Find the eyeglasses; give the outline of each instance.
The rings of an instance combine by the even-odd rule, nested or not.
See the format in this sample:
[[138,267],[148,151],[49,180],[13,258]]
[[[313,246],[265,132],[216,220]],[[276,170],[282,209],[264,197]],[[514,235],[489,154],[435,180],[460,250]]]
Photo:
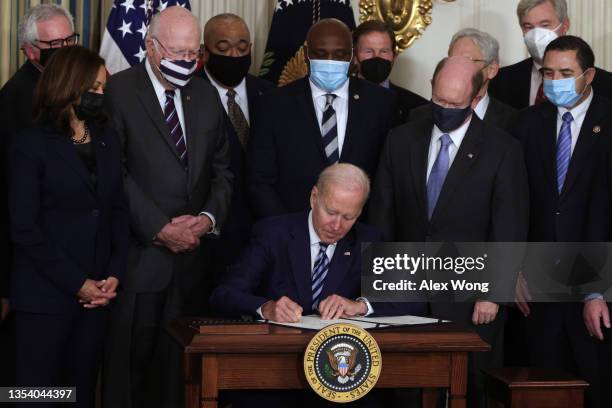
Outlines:
[[[56,39],[49,41],[40,40],[36,40],[38,43],[47,45],[49,49],[50,48],[60,48],[64,46],[69,46],[78,45],[80,36],[78,33],[74,33],[66,38],[60,39]],[[37,48],[42,49],[34,44],[33,45]]]
[[195,49],[189,50],[181,50],[173,51],[175,50],[170,50],[163,45],[157,38],[153,38],[162,48],[169,57],[174,60],[183,60],[181,59],[194,60],[200,56],[200,49],[199,47]]

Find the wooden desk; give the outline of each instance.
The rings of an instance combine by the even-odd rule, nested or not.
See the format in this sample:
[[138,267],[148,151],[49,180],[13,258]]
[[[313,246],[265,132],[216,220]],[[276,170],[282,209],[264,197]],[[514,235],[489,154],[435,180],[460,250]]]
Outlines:
[[[270,389],[309,389],[303,370],[303,354],[308,343],[316,332],[270,325],[270,334],[232,335],[201,335],[189,326],[190,318],[183,318],[173,323],[169,329],[171,333],[184,349],[184,374],[186,406],[190,408],[217,408],[218,390]],[[479,338],[477,334],[452,324],[441,324],[397,329],[369,330],[381,348],[383,367],[376,388],[450,388],[449,407],[454,408],[465,408],[468,351],[489,351],[490,346]]]

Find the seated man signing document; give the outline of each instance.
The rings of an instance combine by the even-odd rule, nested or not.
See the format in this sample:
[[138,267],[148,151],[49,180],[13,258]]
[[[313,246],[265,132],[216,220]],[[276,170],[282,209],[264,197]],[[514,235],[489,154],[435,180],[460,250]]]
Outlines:
[[238,262],[232,267],[220,286],[215,289],[211,296],[211,306],[219,313],[232,316],[254,315],[278,322],[298,322],[302,316],[317,313],[325,320],[347,317],[370,315],[425,314],[425,305],[421,303],[370,304],[367,299],[360,297],[361,267],[361,242],[379,242],[382,237],[381,233],[372,227],[356,222],[368,197],[370,185],[367,175],[359,168],[351,164],[341,163],[327,167],[320,175],[310,194],[311,210],[265,219],[254,226],[251,241]]

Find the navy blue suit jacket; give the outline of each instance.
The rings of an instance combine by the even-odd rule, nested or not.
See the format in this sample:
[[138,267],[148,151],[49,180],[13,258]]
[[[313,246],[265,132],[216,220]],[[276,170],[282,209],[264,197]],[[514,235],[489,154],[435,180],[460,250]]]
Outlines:
[[[270,300],[276,300],[285,295],[302,306],[304,315],[312,314],[311,265],[310,239],[308,228],[308,212],[300,212],[262,220],[254,226],[251,241],[238,263],[234,265],[220,286],[213,291],[210,302],[213,309],[222,315],[255,315],[257,309]],[[383,235],[374,228],[357,222],[346,236],[338,242],[330,264],[330,268],[323,287],[320,299],[324,299],[330,295],[335,294],[351,299],[359,298],[361,291],[361,242],[379,242]],[[421,303],[372,303],[376,315],[410,314],[425,314],[425,305]]]
[[92,182],[88,171],[69,138],[46,128],[35,127],[16,135],[9,154],[9,206],[11,222],[11,233],[15,249],[11,297],[13,309],[22,311],[43,313],[71,313],[81,308],[75,296],[87,278],[98,280],[113,276],[121,280],[126,267],[129,231],[128,211],[123,188],[119,141],[115,131],[90,127],[97,165],[97,188]]
[[[257,219],[308,209],[310,192],[322,170],[330,164],[326,157],[308,78],[302,78],[286,86],[272,90],[264,95],[257,107],[257,121],[251,129],[251,138],[249,142],[247,185],[250,200]],[[394,94],[385,88],[357,78],[350,78],[347,127],[340,161],[356,165],[372,176],[376,170],[382,145],[389,130],[399,122],[399,113]]]

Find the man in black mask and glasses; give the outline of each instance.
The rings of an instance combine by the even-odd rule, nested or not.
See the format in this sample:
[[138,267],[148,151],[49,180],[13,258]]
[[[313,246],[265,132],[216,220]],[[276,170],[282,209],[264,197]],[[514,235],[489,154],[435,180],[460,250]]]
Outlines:
[[[43,68],[51,54],[57,49],[67,45],[76,45],[80,36],[74,32],[73,18],[68,11],[54,4],[39,4],[29,9],[20,22],[18,32],[20,46],[27,58],[25,62],[0,90],[0,190],[3,197],[0,196],[0,215],[3,219],[2,225],[7,227],[8,221],[5,151],[11,137],[21,130],[32,126],[32,100],[34,89]],[[10,258],[4,260],[0,273],[0,366],[13,368],[14,364],[6,360],[7,357],[14,358],[14,350],[11,345],[13,336],[12,319],[9,313],[8,290],[8,273],[11,262]],[[4,227],[0,232],[0,245],[10,251],[8,231]],[[10,384],[12,373],[2,369],[0,375],[0,384]]]
[[214,267],[217,276],[225,271],[226,266],[237,258],[242,248],[248,241],[253,220],[246,198],[245,173],[246,149],[250,132],[255,120],[255,108],[261,96],[275,85],[248,73],[251,63],[251,42],[249,29],[245,21],[235,14],[223,13],[213,17],[204,25],[204,47],[202,56],[203,68],[195,73],[211,83],[217,91],[225,111],[225,126],[230,148],[231,169],[234,175],[234,190],[223,233],[213,244],[219,247],[213,253],[215,254]]
[[360,77],[389,89],[396,95],[402,122],[406,122],[412,109],[427,104],[427,100],[419,95],[397,85],[391,82],[388,78],[397,56],[397,49],[394,31],[380,20],[369,20],[359,25],[353,32],[354,56],[353,61]]
[[[479,69],[467,57],[447,57],[436,66],[432,82],[431,116],[413,121],[390,131],[383,149],[370,200],[369,223],[382,229],[386,240],[404,242],[521,242],[526,239],[528,222],[528,193],[527,176],[521,147],[517,140],[502,130],[479,119],[473,112],[479,100],[478,95],[483,79]],[[502,366],[503,324],[506,311],[487,294],[479,295],[474,302],[455,302],[444,297],[441,301],[431,303],[432,315],[472,327],[492,348],[490,352],[473,353],[469,356],[467,407],[485,407],[485,390],[481,368]],[[501,289],[513,286],[518,267],[509,262],[495,270],[496,279],[492,285]]]

